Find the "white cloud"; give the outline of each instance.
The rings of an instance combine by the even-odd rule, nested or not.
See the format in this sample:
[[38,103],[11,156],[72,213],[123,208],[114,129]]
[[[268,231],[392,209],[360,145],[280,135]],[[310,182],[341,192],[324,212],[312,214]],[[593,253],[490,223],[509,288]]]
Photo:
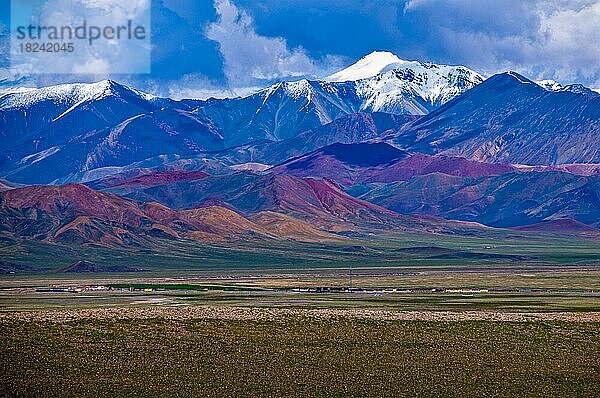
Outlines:
[[228,0],[215,0],[215,8],[219,17],[217,22],[210,24],[206,30],[206,36],[210,39],[218,42],[220,51],[224,59],[225,73],[229,83],[233,87],[238,87],[256,84],[257,82],[288,78],[313,77],[321,76],[332,70],[332,66],[339,67],[339,60],[335,57],[329,57],[320,62],[312,59],[302,47],[289,48],[286,40],[280,37],[267,37],[259,35],[255,30],[253,20],[245,11],[241,10]]
[[200,85],[196,86],[181,87],[176,84],[171,84],[167,96],[175,100],[186,99],[198,99],[202,100],[212,98],[228,98],[245,97],[264,89],[264,87],[246,87],[230,89],[214,88]]
[[600,78],[600,2],[596,0],[539,0],[528,2],[520,0],[505,0],[501,1],[483,0],[475,2],[468,0],[411,0],[406,3],[404,14],[419,13],[426,15],[433,30],[433,35],[453,61],[461,62],[488,74],[511,69],[519,71],[535,79],[550,78],[564,83],[585,82],[594,85]]
[[413,11],[424,5],[431,2],[432,1],[424,0],[408,0],[405,5],[404,10],[405,13]]
[[73,73],[78,74],[86,74],[96,76],[101,79],[102,77],[106,77],[110,75],[111,67],[107,60],[99,58],[95,58],[91,59],[86,59],[84,64],[78,64],[73,66]]
[[159,79],[137,79],[131,82],[123,82],[129,84],[142,91],[161,97],[167,97],[175,100],[188,99],[229,98],[246,96],[264,89],[264,86],[244,87],[234,88],[224,87],[223,84],[213,81],[200,74],[193,73],[185,75],[176,80],[163,81]]
[[177,81],[169,83],[165,90],[158,87],[150,90],[153,92],[158,92],[162,95],[176,100],[183,99],[198,99],[219,98],[244,97],[259,91],[265,87],[260,86],[250,87],[237,87],[225,88],[220,85],[218,85],[202,76],[198,75],[186,75]]
[[[67,75],[82,74],[104,78],[116,73],[146,73],[150,71],[150,0],[46,0],[39,9],[31,9],[32,14],[27,14],[26,2],[21,10],[18,5],[13,7],[13,25],[18,26],[27,26],[33,21],[35,25],[56,27],[69,26],[73,29],[82,25],[85,19],[88,29],[93,26],[101,30],[108,26],[113,27],[126,26],[130,19],[134,27],[140,25],[145,29],[146,38],[142,40],[128,39],[126,32],[121,39],[107,40],[103,38],[96,40],[90,46],[88,40],[67,39],[59,43],[74,42],[74,52],[34,53],[22,52],[18,44],[26,41],[19,41],[13,36],[12,60],[14,66],[21,67],[28,64],[33,74],[63,73]],[[36,41],[42,43],[51,42],[50,38]]]
[[556,77],[571,80],[578,78],[578,74],[587,79],[596,78],[600,79],[600,1],[594,4],[586,5],[577,9],[561,9],[547,13],[541,10],[541,22],[540,27],[541,47],[531,49],[536,50],[531,60],[534,63],[538,59],[545,59],[556,64]]

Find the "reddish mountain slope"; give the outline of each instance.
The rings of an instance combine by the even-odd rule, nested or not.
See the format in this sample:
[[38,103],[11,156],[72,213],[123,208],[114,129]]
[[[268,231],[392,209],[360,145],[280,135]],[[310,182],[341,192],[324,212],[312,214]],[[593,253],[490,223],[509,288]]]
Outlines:
[[474,161],[458,157],[438,156],[434,156],[418,153],[412,155],[382,169],[364,173],[363,182],[389,182],[407,180],[414,176],[438,173],[454,176],[478,178],[479,177],[500,175],[516,171],[512,165],[504,164],[493,164]]
[[[186,219],[198,222],[205,226],[205,231],[217,236],[224,237],[248,237],[257,236],[277,238],[277,235],[245,218],[234,211],[220,206],[210,206],[201,208],[182,211],[180,213],[186,217]],[[195,232],[191,235],[197,237],[202,235]]]
[[5,180],[1,179],[0,180],[0,192],[12,189],[19,187]]
[[325,241],[342,240],[343,238],[320,230],[314,227],[310,223],[305,222],[284,214],[268,211],[263,211],[249,217],[253,222],[268,230],[277,236],[288,239],[310,242],[318,242]]
[[179,181],[191,181],[205,178],[209,176],[207,172],[199,171],[177,170],[157,171],[140,169],[125,173],[112,175],[92,182],[88,185],[97,189],[102,189],[119,187],[123,188],[128,187],[149,187]]
[[[14,238],[29,238],[61,243],[90,244],[105,246],[133,245],[142,246],[150,244],[153,239],[160,238],[176,239],[185,238],[214,242],[228,240],[253,239],[289,239],[293,234],[288,231],[280,236],[279,231],[289,230],[290,219],[285,218],[276,220],[263,227],[243,217],[234,211],[218,206],[213,206],[183,211],[174,210],[162,204],[154,202],[143,203],[108,193],[97,191],[84,185],[69,184],[62,186],[34,186],[16,189],[0,193],[0,235],[8,235]],[[305,228],[305,234],[296,234],[294,238],[314,240],[333,238],[318,230]]]
[[416,176],[425,175],[433,173],[441,173],[453,176],[469,177],[496,176],[517,171],[514,166],[506,164],[491,164],[469,160],[464,158],[443,156],[435,156],[418,153],[410,154],[385,143],[361,143],[363,144],[332,145],[288,161],[270,170],[275,173],[293,175],[299,177],[313,177],[328,178],[346,186],[364,183],[368,183],[404,181]]
[[234,209],[245,215],[250,215],[266,211],[288,214],[294,218],[308,222],[314,227],[330,231],[358,231],[367,232],[386,230],[396,230],[435,231],[452,230],[457,231],[463,228],[464,224],[451,225],[443,220],[434,221],[421,219],[413,216],[405,216],[349,195],[331,180],[316,178],[299,178],[294,176],[278,174],[255,174],[247,172],[238,172],[222,176],[211,176],[204,179],[186,182],[181,181],[148,188],[137,188],[125,190],[115,189],[114,191],[140,201],[150,201],[159,202],[172,208],[183,209],[190,209],[217,204]]
[[104,220],[108,220],[134,227],[140,227],[143,219],[147,218],[138,202],[112,194],[96,191],[84,185],[78,184],[68,184],[63,186],[33,186],[11,190],[3,193],[1,197],[2,206],[18,209],[34,209],[43,211],[54,215],[68,217],[86,216]]

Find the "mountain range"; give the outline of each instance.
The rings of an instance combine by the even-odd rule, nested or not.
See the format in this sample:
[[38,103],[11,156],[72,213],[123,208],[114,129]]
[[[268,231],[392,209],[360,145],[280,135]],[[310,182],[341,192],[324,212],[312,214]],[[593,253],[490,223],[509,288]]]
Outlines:
[[[482,80],[481,76],[463,67],[435,67],[431,64],[408,63],[408,66],[355,81],[336,82],[304,80],[278,83],[248,97],[218,100],[196,101],[190,100],[176,101],[152,96],[111,81],[88,84],[65,85],[34,90],[18,90],[0,96],[0,129],[4,144],[0,152],[0,174],[15,182],[50,183],[67,175],[109,166],[123,166],[155,156],[175,153],[184,157],[261,141],[280,141],[326,124],[342,116],[362,111],[422,115],[450,98],[467,90]],[[374,53],[364,58],[373,60],[385,54]]]
[[71,84],[34,89],[14,89],[0,95],[0,237],[13,241],[35,239],[57,244],[76,244],[149,246],[157,239],[189,239],[216,243],[242,239],[323,241],[380,233],[415,231],[429,233],[476,234],[489,226],[531,232],[555,228],[593,236],[600,223],[600,94],[580,85],[561,85],[555,82],[535,82],[513,71],[485,77],[465,67],[403,60],[388,52],[373,52],[352,65],[321,80],[282,81],[247,97],[205,100],[160,98],[109,80],[91,84]]
[[571,163],[600,163],[600,142],[597,138],[600,127],[600,94],[579,85],[566,86],[558,90],[549,90],[514,72],[508,72],[493,76],[473,89],[445,104],[427,115],[404,126],[398,131],[386,138],[397,145],[414,151],[461,156],[487,162],[507,162],[534,165],[553,165]]
[[209,206],[201,208],[177,211],[155,202],[142,203],[110,193],[99,192],[81,184],[68,184],[61,186],[34,186],[15,189],[0,193],[0,214],[2,214],[0,228],[5,240],[34,239],[55,243],[72,244],[91,244],[108,247],[127,245],[137,247],[150,245],[154,239],[177,239],[184,238],[209,242],[217,242],[227,240],[292,239],[304,241],[324,241],[340,239],[335,236],[319,230],[307,223],[284,215],[273,215],[268,212],[257,212],[251,220],[242,216],[234,211],[220,206]]

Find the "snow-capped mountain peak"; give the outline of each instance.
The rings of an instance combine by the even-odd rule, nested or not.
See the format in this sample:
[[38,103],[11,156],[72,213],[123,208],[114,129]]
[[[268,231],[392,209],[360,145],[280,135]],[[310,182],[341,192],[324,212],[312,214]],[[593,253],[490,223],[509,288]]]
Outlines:
[[599,93],[581,84],[571,84],[563,87],[560,91],[565,92],[569,92],[586,96],[592,98],[593,98],[597,97]]
[[104,80],[99,82],[89,84],[85,83],[64,84],[39,88],[18,88],[5,92],[0,99],[0,107],[3,109],[27,107],[39,102],[46,101],[51,101],[55,103],[60,103],[67,104],[100,98],[111,93],[116,83],[109,80]]
[[303,97],[310,97],[314,89],[312,87],[310,83],[307,79],[303,79],[298,81],[290,82],[285,82],[282,86],[284,90],[288,93],[295,99]]
[[545,79],[545,80],[536,81],[535,83],[539,85],[548,91],[560,91],[564,86],[557,82],[553,80],[549,79]]
[[103,80],[95,83],[82,83],[64,84],[39,88],[32,88],[22,87],[11,89],[3,93],[0,97],[0,109],[10,109],[28,107],[36,103],[47,101],[70,106],[81,102],[100,99],[110,95],[117,96],[124,92],[130,92],[147,100],[151,100],[155,98],[154,96],[122,85],[112,80]]
[[406,61],[389,52],[374,52],[364,57],[353,65],[321,81],[310,81],[305,79],[297,81],[277,83],[247,98],[260,98],[261,104],[255,113],[257,114],[272,107],[265,107],[265,103],[275,101],[279,110],[285,103],[285,99],[292,99],[294,103],[303,102],[300,111],[313,109],[319,120],[324,123],[333,120],[343,114],[358,112],[382,112],[396,114],[424,115],[480,83],[485,79],[480,74],[462,66],[439,65],[430,62]]
[[463,66],[441,65],[430,62],[411,61],[403,60],[390,52],[373,52],[347,68],[324,79],[329,84],[350,84],[355,86],[357,95],[364,101],[360,109],[368,111],[380,111],[392,113],[426,114],[430,111],[483,81],[483,76]]
[[393,53],[385,51],[375,51],[365,56],[352,65],[325,78],[324,80],[330,82],[337,82],[354,81],[372,77],[396,68],[400,68],[412,62],[401,59]]
[[568,92],[594,97],[598,94],[600,94],[600,90],[595,90],[584,86],[580,84],[563,85],[553,80],[546,80],[536,81],[536,83],[548,91],[555,92]]

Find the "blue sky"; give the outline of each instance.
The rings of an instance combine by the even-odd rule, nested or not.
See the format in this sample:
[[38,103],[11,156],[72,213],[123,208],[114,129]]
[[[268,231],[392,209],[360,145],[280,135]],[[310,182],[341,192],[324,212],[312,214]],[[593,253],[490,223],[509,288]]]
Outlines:
[[[487,75],[511,69],[536,79],[549,78],[564,83],[579,82],[592,87],[600,87],[600,1],[593,0],[268,0],[151,0],[152,26],[152,72],[148,75],[116,75],[112,76],[88,75],[69,76],[45,75],[30,77],[28,85],[41,85],[72,81],[91,81],[109,77],[161,95],[180,97],[201,97],[245,94],[278,80],[322,77],[353,62],[374,50],[388,50],[405,59],[464,65]],[[0,79],[15,79],[27,74],[18,68],[2,68],[0,72]],[[0,33],[6,12],[0,9]],[[126,0],[94,0],[98,2],[122,1]]]

